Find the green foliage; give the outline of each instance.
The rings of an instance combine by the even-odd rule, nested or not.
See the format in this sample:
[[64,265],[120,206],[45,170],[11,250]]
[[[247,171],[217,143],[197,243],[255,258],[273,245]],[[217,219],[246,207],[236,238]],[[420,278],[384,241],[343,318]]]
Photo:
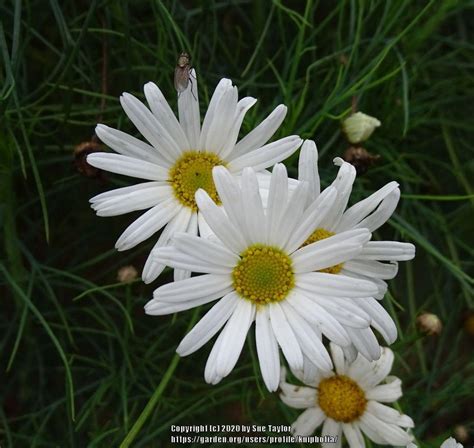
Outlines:
[[[365,147],[382,158],[356,182],[352,200],[360,199],[392,179],[401,183],[402,200],[396,214],[377,237],[413,241],[418,247],[415,261],[403,264],[384,302],[399,326],[394,373],[403,379],[405,394],[399,404],[416,422],[415,434],[421,446],[438,447],[457,424],[466,424],[474,437],[472,340],[463,329],[463,320],[472,306],[472,236],[474,229],[473,155],[472,150],[474,69],[472,1],[441,0],[428,2],[369,0],[287,2],[274,1],[72,1],[8,0],[0,4],[0,195],[1,255],[0,376],[1,380],[0,445],[4,447],[90,447],[119,446],[162,380],[155,408],[136,436],[133,447],[169,446],[170,424],[290,424],[299,412],[284,406],[275,394],[268,394],[259,375],[252,336],[233,374],[214,387],[204,383],[203,372],[210,345],[179,362],[173,352],[192,320],[193,311],[166,317],[144,316],[143,307],[157,284],[171,280],[168,271],[153,285],[117,283],[116,274],[121,265],[134,264],[140,271],[153,240],[125,253],[113,250],[115,239],[134,217],[96,218],[88,206],[88,197],[130,181],[118,176],[82,177],[73,166],[73,147],[91,138],[97,121],[135,133],[117,101],[123,90],[141,95],[142,84],[153,79],[175,106],[173,71],[178,52],[188,50],[198,74],[202,111],[219,77],[230,77],[243,95],[252,95],[260,100],[243,122],[245,134],[281,101],[290,109],[278,136],[297,133],[319,143],[322,183],[328,184],[336,172],[331,160],[347,149],[338,122],[350,112],[353,98],[359,109],[380,119],[382,123]],[[445,324],[439,337],[422,336],[415,327],[415,317],[424,309],[437,314]],[[297,154],[287,161],[290,173],[296,175]]]

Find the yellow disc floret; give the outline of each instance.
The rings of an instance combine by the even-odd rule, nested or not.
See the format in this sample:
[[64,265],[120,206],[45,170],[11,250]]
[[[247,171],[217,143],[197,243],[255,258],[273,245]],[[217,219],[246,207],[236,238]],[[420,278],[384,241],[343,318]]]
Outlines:
[[[335,235],[335,233],[326,230],[322,228],[317,228],[308,238],[303,244],[302,247],[308,245]],[[322,269],[318,272],[332,273],[330,274],[337,274],[342,270],[343,265],[342,263],[326,268]]]
[[195,200],[195,192],[200,188],[204,189],[214,201],[218,204],[220,203],[216,188],[213,181],[212,172],[213,167],[221,165],[225,166],[224,162],[220,160],[216,154],[208,152],[189,151],[184,153],[175,163],[169,173],[169,182],[173,188],[176,198],[184,205],[196,211],[197,207]]
[[286,298],[288,294],[294,286],[294,274],[292,268],[292,263],[290,257],[278,248],[259,244],[256,244],[249,247],[240,254],[241,259],[232,271],[233,284],[235,291],[243,298],[249,300],[259,305],[264,305],[273,302],[277,302]]
[[337,375],[320,381],[318,388],[318,397],[317,399],[319,407],[323,410],[326,415],[336,421],[347,423],[357,420],[364,412],[367,404],[367,400],[364,392],[357,383],[350,378],[344,375]]

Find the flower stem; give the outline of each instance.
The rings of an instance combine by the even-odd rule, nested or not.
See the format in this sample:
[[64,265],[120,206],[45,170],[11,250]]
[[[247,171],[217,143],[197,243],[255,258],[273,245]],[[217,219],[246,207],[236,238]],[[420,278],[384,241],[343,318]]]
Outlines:
[[[160,398],[167,386],[179,362],[180,358],[179,354],[175,354],[161,380],[154,392],[138,418],[118,448],[128,448],[134,440],[140,431],[142,427],[154,409]],[[199,308],[196,308],[189,325],[187,332],[190,330],[196,321],[199,313]]]

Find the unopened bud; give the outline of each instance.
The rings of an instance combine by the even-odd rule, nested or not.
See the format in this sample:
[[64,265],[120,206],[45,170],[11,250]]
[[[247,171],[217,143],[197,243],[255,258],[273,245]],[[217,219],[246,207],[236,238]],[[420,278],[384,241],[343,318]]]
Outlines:
[[368,139],[376,128],[380,126],[381,122],[377,119],[361,112],[356,112],[350,116],[342,122],[342,129],[350,143],[355,144],[362,142]]
[[125,266],[119,269],[117,273],[117,280],[122,283],[130,283],[134,281],[137,277],[138,273],[134,266],[130,265],[129,266]]
[[463,443],[467,442],[469,438],[469,434],[467,428],[463,425],[458,425],[456,426],[455,426],[453,431],[455,436],[457,440]]
[[430,313],[423,313],[417,317],[416,321],[419,329],[423,332],[431,336],[438,335],[442,332],[442,323],[438,316],[434,314]]
[[86,177],[96,178],[101,177],[102,170],[94,167],[87,162],[87,156],[92,153],[97,152],[103,151],[103,147],[99,142],[92,139],[92,140],[81,143],[77,145],[74,149],[74,162],[79,173]]

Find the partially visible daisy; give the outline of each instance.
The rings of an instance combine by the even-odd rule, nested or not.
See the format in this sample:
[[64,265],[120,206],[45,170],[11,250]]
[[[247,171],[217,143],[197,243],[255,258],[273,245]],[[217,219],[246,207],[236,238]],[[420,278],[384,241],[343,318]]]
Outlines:
[[[375,231],[391,217],[399,201],[400,193],[397,182],[390,182],[367,198],[346,209],[356,175],[355,167],[339,158],[333,161],[340,167],[336,178],[331,186],[338,191],[337,197],[326,214],[319,222],[314,224],[312,233],[303,245],[322,240],[349,230],[366,228],[371,232]],[[357,301],[357,305],[371,317],[371,324],[383,337],[389,345],[397,339],[397,329],[391,317],[376,299],[382,299],[387,289],[386,280],[394,278],[398,270],[398,262],[412,259],[415,254],[415,246],[410,243],[391,241],[371,241],[365,243],[362,251],[346,261],[326,268],[324,272],[373,281],[379,287],[376,295]],[[299,160],[299,180],[309,183],[308,208],[320,195],[320,183],[317,163],[318,153],[314,142],[309,140],[303,144]],[[360,329],[348,328],[354,346],[345,347],[346,356],[353,360],[358,352],[362,353],[368,360],[376,360],[380,354],[380,346],[371,328]],[[310,298],[316,301],[320,300],[317,295]]]
[[[96,133],[99,138],[118,153],[95,153],[88,156],[87,161],[92,166],[115,173],[146,180],[147,182],[106,192],[93,197],[90,201],[98,216],[114,216],[140,210],[150,209],[131,224],[120,236],[115,246],[120,251],[130,249],[164,228],[154,248],[165,246],[175,232],[186,232],[193,235],[198,234],[199,216],[194,193],[201,187],[218,203],[219,199],[212,177],[212,168],[219,165],[226,166],[232,174],[239,174],[246,167],[252,167],[258,172],[288,157],[301,145],[301,139],[297,136],[290,136],[265,145],[279,127],[286,114],[286,106],[280,105],[250,133],[237,142],[239,131],[245,114],[257,100],[247,96],[239,101],[237,89],[229,79],[222,79],[216,87],[201,127],[196,75],[192,70],[191,75],[192,80],[178,98],[179,122],[159,88],[151,81],[144,86],[144,92],[149,108],[131,94],[123,93],[120,99],[124,111],[148,143],[100,123],[96,128]],[[149,256],[141,276],[146,283],[150,283],[164,270],[165,264],[156,257]],[[190,271],[178,270],[174,274],[176,279],[189,277]]]
[[327,373],[314,369],[311,382],[306,377],[305,381],[308,387],[294,385],[286,382],[284,376],[280,384],[282,392],[280,396],[283,402],[292,408],[305,409],[292,425],[293,432],[297,435],[305,436],[310,435],[322,424],[321,435],[338,436],[337,443],[323,443],[322,446],[331,447],[341,447],[343,434],[350,448],[365,448],[364,434],[375,443],[383,445],[404,446],[411,442],[412,436],[403,428],[413,428],[414,424],[411,418],[382,403],[391,403],[402,397],[401,380],[393,376],[388,376],[392,367],[394,356],[390,349],[383,347],[381,357],[376,361],[369,362],[359,354],[354,362],[348,362],[341,348],[331,343],[330,348],[336,372]]
[[[462,444],[457,442],[455,438],[451,437],[450,437],[444,441],[440,446],[440,448],[464,448]],[[407,448],[418,448],[418,447],[415,443],[411,443],[407,445]]]
[[[177,350],[182,357],[199,349],[223,328],[212,349],[205,368],[205,379],[209,383],[215,384],[232,371],[241,353],[249,329],[255,319],[257,353],[264,382],[270,391],[277,390],[280,372],[279,345],[291,368],[303,369],[303,356],[325,371],[332,369],[331,360],[321,340],[321,333],[341,346],[349,346],[352,342],[347,327],[368,328],[371,319],[356,303],[359,299],[377,293],[377,287],[370,281],[316,272],[355,257],[370,238],[370,232],[365,229],[350,230],[300,248],[336,198],[336,188],[328,188],[310,208],[305,209],[308,193],[307,182],[300,182],[290,197],[286,167],[278,163],[273,170],[269,187],[268,206],[264,209],[255,171],[249,167],[243,170],[240,187],[236,178],[224,167],[213,168],[214,181],[222,206],[218,206],[207,192],[201,189],[196,194],[196,201],[200,212],[215,235],[213,239],[186,234],[175,235],[172,246],[157,249],[155,256],[171,267],[207,274],[164,285],[155,290],[153,299],[146,304],[145,311],[151,315],[165,315],[185,310],[220,299],[182,341]],[[307,297],[312,294],[321,295],[326,299],[318,304]]]

